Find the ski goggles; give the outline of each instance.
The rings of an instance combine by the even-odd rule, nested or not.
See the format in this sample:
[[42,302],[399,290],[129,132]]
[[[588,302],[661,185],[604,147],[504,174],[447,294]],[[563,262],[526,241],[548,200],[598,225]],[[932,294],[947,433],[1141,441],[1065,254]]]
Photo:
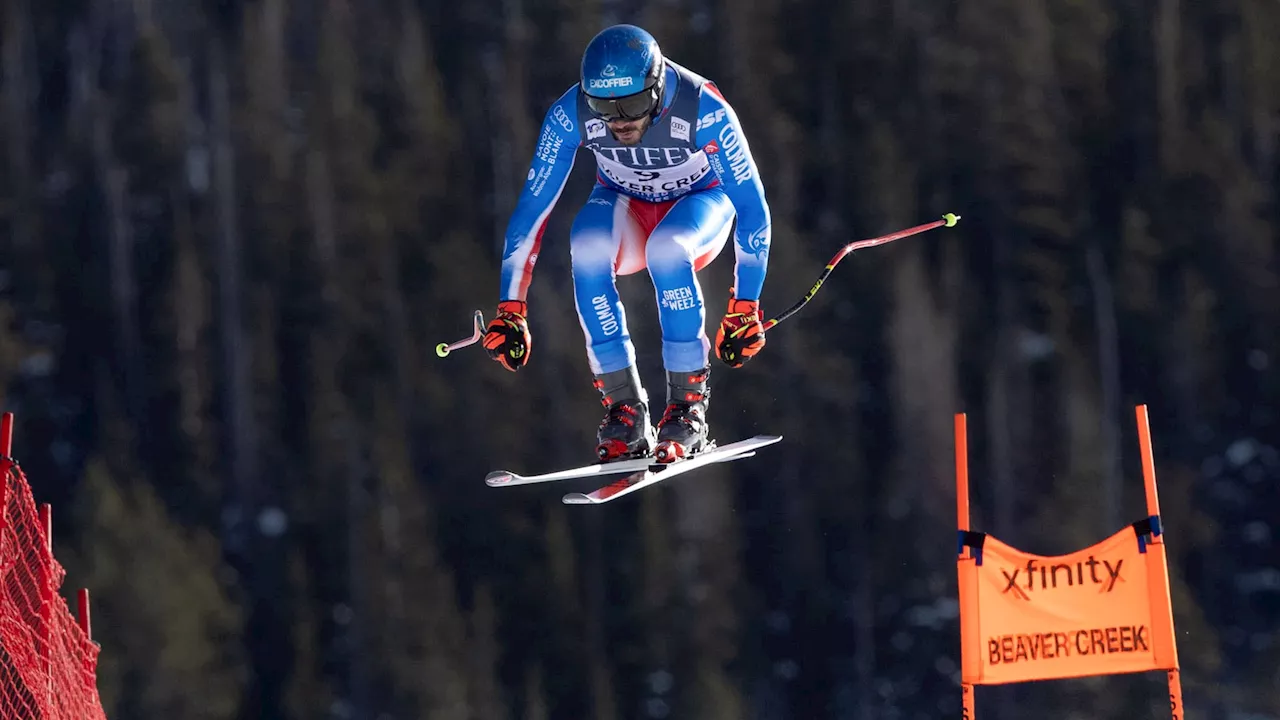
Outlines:
[[656,83],[641,92],[619,98],[603,98],[587,95],[586,99],[590,111],[599,118],[607,122],[615,120],[633,120],[642,118],[652,113],[659,101],[659,94],[662,84]]

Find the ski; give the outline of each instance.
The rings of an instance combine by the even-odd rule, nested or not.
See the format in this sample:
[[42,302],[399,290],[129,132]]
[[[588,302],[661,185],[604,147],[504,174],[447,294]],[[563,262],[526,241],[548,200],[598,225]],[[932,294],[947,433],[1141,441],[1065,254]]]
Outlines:
[[753,455],[756,449],[781,441],[781,436],[758,435],[752,438],[701,452],[689,458],[666,464],[653,462],[645,468],[589,493],[568,493],[563,498],[563,504],[602,504],[683,473],[711,464],[730,461]]
[[507,470],[496,470],[489,473],[485,479],[486,484],[492,487],[501,487],[557,481],[594,476],[632,473],[646,468],[656,460],[651,456],[606,462],[598,462],[574,468],[542,474],[526,475]]
[[[508,470],[496,470],[489,473],[485,479],[486,484],[492,487],[502,487],[568,480],[596,476],[604,476],[618,474],[630,474],[647,468],[658,463],[651,455],[646,457],[606,462],[599,462],[575,468],[535,475],[524,475]],[[751,451],[725,460],[734,460],[753,455]]]

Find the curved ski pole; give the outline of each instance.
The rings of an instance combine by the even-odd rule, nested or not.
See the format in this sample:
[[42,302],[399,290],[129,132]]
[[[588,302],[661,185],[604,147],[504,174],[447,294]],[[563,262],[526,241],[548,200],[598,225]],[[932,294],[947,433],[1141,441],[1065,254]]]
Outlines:
[[838,263],[847,255],[856,250],[883,244],[940,227],[953,227],[961,217],[952,213],[946,213],[941,219],[878,237],[854,242],[844,246],[827,264],[815,283],[801,300],[777,316],[763,323],[763,329],[767,331],[793,315],[808,303],[817,293]]
[[471,337],[457,341],[453,343],[441,343],[437,345],[436,352],[439,357],[445,357],[454,350],[462,348],[478,342],[484,335],[484,323],[483,316],[480,310],[476,310],[474,314],[474,331]]

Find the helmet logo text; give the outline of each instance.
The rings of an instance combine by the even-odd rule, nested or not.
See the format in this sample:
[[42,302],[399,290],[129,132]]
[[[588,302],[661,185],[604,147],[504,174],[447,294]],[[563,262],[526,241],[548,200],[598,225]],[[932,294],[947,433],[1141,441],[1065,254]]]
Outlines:
[[589,80],[589,87],[592,89],[601,89],[623,87],[630,87],[634,82],[634,78],[630,77],[607,77],[603,79],[593,79]]

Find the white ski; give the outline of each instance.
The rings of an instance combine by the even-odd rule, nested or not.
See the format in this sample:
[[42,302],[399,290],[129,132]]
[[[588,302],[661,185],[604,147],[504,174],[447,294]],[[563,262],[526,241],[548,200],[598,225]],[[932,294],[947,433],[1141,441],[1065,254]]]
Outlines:
[[689,458],[666,464],[653,462],[643,469],[589,493],[568,493],[563,498],[564,504],[601,504],[672,477],[711,464],[730,461],[754,455],[755,449],[781,441],[781,436],[758,435],[752,438],[701,452]]
[[[649,457],[615,461],[604,463],[595,463],[575,468],[535,475],[524,475],[508,470],[496,470],[489,473],[485,479],[486,484],[492,487],[501,487],[559,481],[595,476],[604,476],[618,474],[628,474],[643,470],[658,462],[651,456]],[[751,456],[755,452],[749,452],[727,459],[737,459]]]
[[652,457],[640,458],[597,463],[559,471],[534,475],[524,475],[508,470],[496,470],[489,473],[485,479],[486,484],[492,487],[500,487],[558,481],[593,476],[632,473],[646,468],[655,461]]

